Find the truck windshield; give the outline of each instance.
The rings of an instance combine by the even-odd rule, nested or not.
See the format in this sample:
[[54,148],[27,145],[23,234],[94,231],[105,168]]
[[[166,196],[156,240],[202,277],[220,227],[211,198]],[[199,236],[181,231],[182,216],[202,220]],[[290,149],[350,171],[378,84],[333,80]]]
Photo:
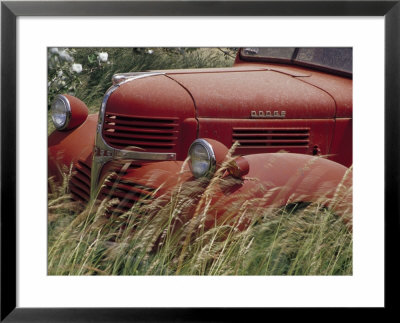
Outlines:
[[336,48],[338,47],[316,47],[312,48],[310,47],[304,48],[284,47],[280,48],[276,47],[272,47],[268,48],[243,48],[240,53],[242,58],[247,61],[263,61],[270,62],[287,63],[312,67],[320,69],[335,71],[351,75],[352,73],[352,48],[346,47]]

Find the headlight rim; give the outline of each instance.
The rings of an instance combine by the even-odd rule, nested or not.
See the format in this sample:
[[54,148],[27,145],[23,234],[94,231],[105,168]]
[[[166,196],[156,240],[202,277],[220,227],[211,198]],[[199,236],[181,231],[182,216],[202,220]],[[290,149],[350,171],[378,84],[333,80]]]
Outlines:
[[68,126],[70,122],[72,114],[71,105],[68,99],[65,95],[59,94],[54,98],[54,99],[51,106],[51,109],[53,109],[53,104],[59,99],[65,104],[66,110],[66,116],[64,124],[60,127],[58,127],[54,121],[53,114],[53,112],[51,116],[52,116],[52,121],[56,129],[60,131],[66,129]]
[[[188,151],[188,155],[190,158],[189,162],[189,166],[194,177],[196,178],[209,177],[213,175],[216,169],[217,162],[216,159],[215,153],[213,147],[207,140],[202,138],[197,138],[199,139],[194,140],[190,146]],[[204,174],[197,176],[193,171],[191,157],[191,152],[192,148],[197,144],[199,144],[205,148],[208,155],[209,161],[209,165],[210,165],[208,169]]]

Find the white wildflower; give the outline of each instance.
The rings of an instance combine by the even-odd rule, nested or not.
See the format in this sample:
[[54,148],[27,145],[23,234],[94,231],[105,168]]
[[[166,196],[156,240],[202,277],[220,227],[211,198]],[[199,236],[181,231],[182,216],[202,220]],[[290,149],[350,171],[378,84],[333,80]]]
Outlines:
[[108,53],[106,52],[100,52],[98,55],[98,60],[101,62],[107,62],[108,58]]
[[59,77],[63,76],[63,71],[61,70],[60,69],[57,73],[58,78]]
[[66,61],[71,62],[73,61],[73,57],[69,55],[70,54],[66,51],[64,50],[59,53],[60,58]]
[[82,65],[80,64],[72,64],[72,71],[78,73],[82,72]]
[[49,50],[51,54],[59,54],[58,48],[50,48],[50,50]]
[[154,52],[154,51],[150,49],[146,52],[148,52],[148,54],[153,54]]

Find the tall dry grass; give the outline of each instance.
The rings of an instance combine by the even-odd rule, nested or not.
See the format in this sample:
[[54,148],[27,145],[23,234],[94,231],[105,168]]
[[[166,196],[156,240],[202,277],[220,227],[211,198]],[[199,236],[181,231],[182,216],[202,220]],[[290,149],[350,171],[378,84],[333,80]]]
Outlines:
[[[109,213],[109,208],[121,202],[116,199],[106,199],[100,202],[91,201],[83,210],[76,202],[71,202],[64,186],[49,197],[48,250],[48,274],[53,275],[352,275],[352,232],[348,224],[333,211],[316,204],[297,203],[277,208],[257,207],[259,201],[253,201],[247,197],[237,201],[222,219],[211,228],[206,229],[205,221],[213,211],[211,201],[217,186],[223,185],[224,164],[211,179],[202,179],[195,182],[178,184],[170,195],[159,198],[149,199],[135,205],[125,214]],[[244,219],[251,220],[246,226],[242,226]],[[345,217],[352,218],[348,212]],[[68,181],[67,175],[64,182]]]

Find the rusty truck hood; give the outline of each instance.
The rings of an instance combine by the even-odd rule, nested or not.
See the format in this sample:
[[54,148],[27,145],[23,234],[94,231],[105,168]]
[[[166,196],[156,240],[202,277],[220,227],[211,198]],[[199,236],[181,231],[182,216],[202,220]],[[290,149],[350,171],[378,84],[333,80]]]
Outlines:
[[197,116],[201,118],[220,118],[247,119],[255,114],[269,116],[275,114],[281,118],[292,119],[326,119],[335,117],[336,109],[335,101],[330,93],[307,81],[312,75],[306,71],[278,68],[271,68],[258,66],[252,67],[243,67],[223,69],[174,71],[165,71],[167,76],[179,83],[191,94],[197,111]]

